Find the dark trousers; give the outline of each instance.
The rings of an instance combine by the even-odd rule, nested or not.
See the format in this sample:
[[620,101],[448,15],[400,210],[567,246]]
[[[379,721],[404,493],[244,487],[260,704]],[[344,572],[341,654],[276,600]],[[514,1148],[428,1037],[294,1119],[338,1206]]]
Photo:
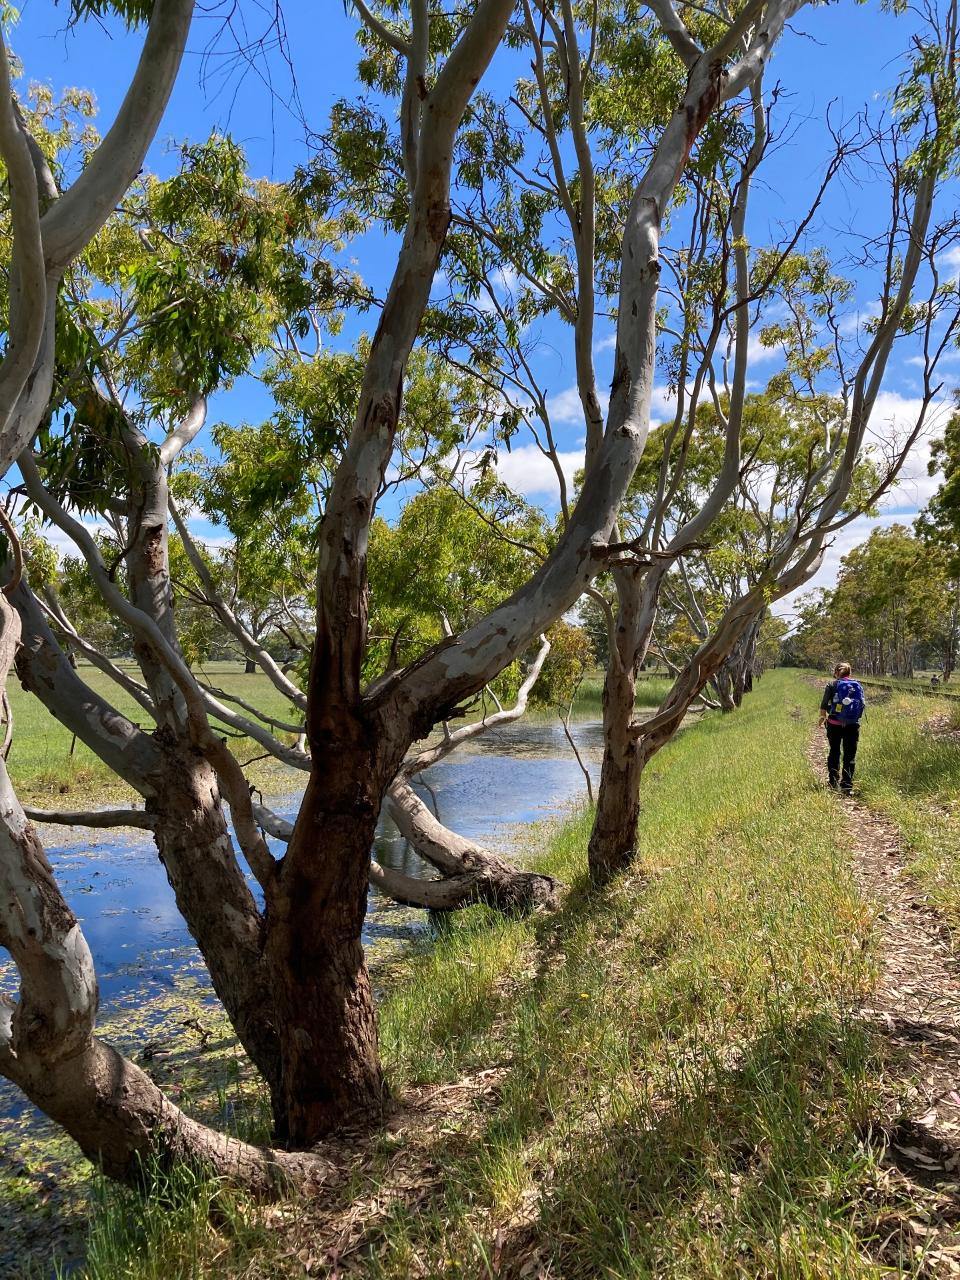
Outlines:
[[[860,725],[855,723],[834,725],[827,722],[826,729],[829,746],[827,763],[830,786],[836,786],[839,779],[841,787],[849,789],[852,784],[859,737]],[[842,770],[841,775],[841,748],[843,757]]]

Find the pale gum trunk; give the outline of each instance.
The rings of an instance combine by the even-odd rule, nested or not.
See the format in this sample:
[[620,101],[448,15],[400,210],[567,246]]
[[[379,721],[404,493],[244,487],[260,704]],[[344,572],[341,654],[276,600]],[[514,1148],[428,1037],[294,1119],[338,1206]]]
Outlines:
[[[420,904],[435,910],[451,910],[471,902],[479,902],[510,914],[524,914],[531,911],[553,909],[559,904],[560,884],[554,878],[514,867],[489,850],[448,829],[435,817],[406,780],[400,777],[388,789],[385,807],[401,833],[420,854],[447,877],[456,879],[424,882]],[[390,891],[390,876],[388,871],[382,874],[382,886]]]

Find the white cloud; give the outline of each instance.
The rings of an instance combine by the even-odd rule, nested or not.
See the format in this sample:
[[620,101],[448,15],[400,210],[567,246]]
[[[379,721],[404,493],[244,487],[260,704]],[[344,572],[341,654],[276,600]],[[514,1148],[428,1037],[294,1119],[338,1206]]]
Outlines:
[[584,417],[582,405],[576,386],[566,389],[552,396],[547,397],[547,410],[552,423],[558,425],[582,423]]
[[599,354],[616,349],[617,340],[615,331],[598,340],[594,345],[594,353]]
[[[60,559],[66,556],[82,558],[81,550],[69,535],[54,524],[41,520],[39,530],[44,540],[55,549]],[[84,517],[74,508],[68,506],[68,513],[93,537],[108,530],[108,525],[101,519],[94,517]],[[21,493],[13,496],[11,514],[15,520],[21,517],[24,509],[30,502]],[[3,495],[5,503],[8,495]]]
[[[508,263],[492,271],[489,279],[494,295],[500,304],[509,304],[519,282],[519,277],[517,273]],[[490,314],[496,312],[497,308],[493,300],[485,290],[481,291],[475,302],[477,309]]]
[[[54,547],[61,559],[66,556],[81,560],[83,553],[71,537],[57,526],[48,524],[41,527],[41,534],[47,542]],[[89,534],[95,537],[100,533],[107,531],[108,527],[103,521],[85,518],[79,521]]]
[[667,388],[654,385],[651,401],[651,423],[656,424],[671,420],[675,416],[677,402],[675,393]]
[[491,282],[498,293],[512,292],[516,287],[519,281],[518,273],[512,266],[506,264],[493,271],[491,278]]
[[[547,398],[547,411],[553,425],[584,425],[584,414],[577,386],[573,386]],[[599,391],[600,409],[605,417],[609,404],[609,392]]]
[[877,301],[872,301],[861,308],[849,313],[840,319],[838,327],[842,336],[855,336],[868,321],[880,315],[881,307]]
[[[945,351],[940,357],[939,364],[942,365],[956,363],[960,358],[960,350],[953,349]],[[921,355],[916,355],[907,358],[904,363],[909,366],[913,366],[923,368],[925,364],[925,358]]]
[[[514,448],[509,453],[502,449],[498,450],[497,465],[498,476],[516,492],[525,497],[549,497],[555,500],[559,499],[559,483],[552,461],[544,455],[536,445],[530,444]],[[558,453],[560,465],[569,487],[577,470],[583,466],[583,452],[579,450]]]
[[759,333],[750,333],[748,340],[747,354],[748,360],[748,367],[752,367],[758,364],[773,360],[780,360],[783,356],[783,344],[777,344],[770,346],[764,345],[761,341]]

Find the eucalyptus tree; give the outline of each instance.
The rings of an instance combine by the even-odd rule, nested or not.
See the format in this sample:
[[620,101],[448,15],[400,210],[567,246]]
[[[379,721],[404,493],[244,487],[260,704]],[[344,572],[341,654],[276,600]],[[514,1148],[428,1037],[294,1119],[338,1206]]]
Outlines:
[[[519,79],[507,104],[481,94],[462,143],[452,225],[443,260],[447,292],[428,313],[424,334],[455,364],[468,365],[503,399],[504,410],[483,458],[511,448],[528,433],[556,473],[562,528],[574,519],[551,402],[538,361],[539,321],[556,316],[571,328],[577,395],[582,409],[587,483],[604,435],[603,412],[594,364],[596,315],[616,297],[619,244],[615,229],[627,215],[636,178],[649,163],[684,71],[684,49],[674,56],[679,32],[659,28],[660,10],[645,17],[630,6],[597,6],[584,31],[570,6],[527,5],[512,39],[530,50],[532,77]],[[614,533],[596,565],[610,570],[618,593],[617,617],[602,593],[590,590],[609,627],[604,704],[605,752],[591,858],[598,879],[634,846],[642,764],[633,717],[636,675],[647,651],[664,576],[670,565],[698,542],[736,488],[741,460],[742,415],[751,327],[783,264],[810,222],[833,176],[859,144],[840,141],[807,211],[781,245],[750,270],[747,211],[750,182],[769,148],[768,114],[759,78],[752,83],[749,110],[721,104],[705,118],[685,157],[683,183],[671,189],[670,210],[678,243],[662,254],[661,294],[672,348],[659,353],[679,394],[671,441],[639,522]],[[691,459],[690,438],[702,401],[715,402],[723,418],[726,441],[697,505],[681,522],[673,518]],[[705,35],[711,31],[709,14],[693,19]]]
[[830,655],[837,654],[850,661],[858,672],[875,675],[913,676],[919,652],[944,651],[952,630],[953,592],[946,559],[940,548],[923,541],[900,523],[874,529],[867,540],[849,552],[841,562],[835,588],[820,591],[803,609],[796,642],[822,666],[829,665]]
[[[368,689],[441,639],[467,627],[498,600],[524,583],[543,554],[551,532],[537,514],[497,485],[494,497],[473,491],[469,503],[462,502],[448,485],[434,480],[407,501],[393,526],[378,516],[371,525],[369,627],[363,674]],[[518,870],[490,851],[446,828],[422,801],[411,783],[459,745],[523,715],[552,647],[543,635],[525,664],[514,662],[459,711],[480,711],[480,718],[453,729],[444,721],[442,742],[407,756],[386,794],[386,809],[404,837],[441,874],[439,879],[414,878],[371,861],[370,881],[382,892],[403,903],[441,912],[480,902],[511,912],[556,905],[558,886],[552,877]],[[215,570],[174,504],[173,516],[196,577],[195,595],[237,639],[250,661],[258,662],[289,701],[289,716],[300,722],[283,725],[246,700],[241,705],[255,720],[236,715],[231,722],[278,759],[306,771],[310,761],[302,737],[293,751],[276,730],[302,731],[303,693],[277,672],[276,663],[230,605]],[[323,486],[300,481],[277,452],[270,460],[291,478],[273,498],[231,489],[228,526],[240,542],[246,529],[280,528],[292,556],[311,543],[323,510]],[[443,423],[445,409],[466,407],[434,362],[414,353],[399,431],[408,458],[415,439],[447,453],[452,437]],[[246,430],[231,439],[228,453],[188,486],[213,516],[222,487],[248,472],[246,448],[234,453]],[[278,839],[288,840],[292,827],[262,804],[256,807],[257,822]],[[296,619],[301,645],[308,653],[314,640],[308,622]],[[336,452],[325,460],[327,470],[335,465]],[[277,443],[272,423],[267,438]],[[423,471],[423,455],[414,470]]]
[[[764,341],[786,345],[785,368],[770,388],[785,413],[812,412],[820,438],[808,454],[781,528],[769,542],[753,580],[742,580],[714,625],[701,627],[700,641],[655,716],[625,726],[614,803],[606,807],[603,780],[590,847],[591,872],[603,881],[635,855],[638,782],[648,761],[677,730],[689,706],[741,642],[749,646],[749,633],[766,608],[813,575],[834,533],[873,504],[895,480],[943,390],[936,376],[944,355],[955,346],[960,322],[956,282],[944,282],[936,264],[958,235],[950,185],[956,174],[958,88],[955,76],[955,16],[952,6],[940,29],[936,15],[917,38],[916,51],[894,95],[893,121],[869,135],[869,154],[856,145],[853,159],[869,158],[888,180],[889,221],[880,235],[864,234],[855,246],[858,263],[876,280],[878,317],[870,322],[863,346],[843,318],[852,287],[833,271],[823,251],[783,251],[762,251],[738,269],[737,302],[746,302],[757,278],[770,286],[769,298],[783,307],[782,318],[763,327]],[[883,428],[876,404],[894,345],[911,344],[923,372],[918,411],[902,433]],[[860,495],[857,487],[870,434],[881,441],[880,473],[872,492]],[[732,410],[736,380],[742,387],[748,351],[741,345],[727,395]],[[731,423],[732,413],[713,395],[718,413]],[[842,141],[836,156],[850,151]]]
[[[203,1152],[214,1167],[233,1171],[242,1166],[252,1182],[272,1180],[272,1161],[195,1124],[166,1099],[147,1076],[96,1037],[97,985],[90,953],[78,923],[60,893],[36,835],[25,818],[1,761],[0,873],[4,906],[0,916],[0,943],[13,955],[20,981],[19,999],[0,998],[0,1070],[73,1135],[88,1154],[117,1176],[133,1176],[138,1158],[163,1145],[171,1153]],[[193,10],[191,0],[160,0],[148,7],[138,2],[112,6],[130,22],[147,25],[142,52],[117,117],[102,141],[92,148],[78,177],[69,184],[32,132],[12,88],[6,39],[0,42],[0,152],[9,195],[9,233],[5,238],[7,347],[0,365],[0,472],[5,473],[33,438],[50,402],[56,377],[57,297],[66,271],[104,224],[138,174],[163,113],[181,61]],[[7,520],[13,548],[13,572],[0,597],[0,670],[5,681],[15,655],[21,627],[9,599],[22,587],[20,547]],[[73,7],[76,21],[101,11],[102,6],[77,0]]]
[[[280,1073],[272,1088],[277,1130],[296,1146],[306,1146],[345,1122],[379,1116],[384,1099],[374,1009],[360,942],[373,831],[384,795],[414,742],[512,663],[587,587],[613,531],[618,507],[647,439],[656,342],[660,223],[696,138],[716,108],[754,83],[798,2],[751,0],[735,14],[703,25],[704,48],[668,4],[657,1],[654,13],[687,75],[628,197],[622,255],[614,387],[605,429],[598,432],[580,497],[564,530],[534,574],[506,602],[365,689],[362,678],[367,638],[367,552],[374,505],[393,453],[407,365],[421,325],[449,224],[451,165],[459,123],[512,15],[510,0],[482,0],[469,15],[432,15],[430,5],[414,5],[409,34],[374,16],[371,27],[381,53],[403,68],[400,108],[403,184],[397,184],[402,230],[395,271],[364,364],[356,415],[325,500],[317,557],[315,640],[305,697],[310,770],[306,794],[283,860],[275,860],[258,833],[242,777],[207,721],[208,706],[170,636],[151,613],[150,588],[130,601],[78,527],[74,528],[101,592],[126,621],[145,660],[156,664],[158,708],[169,723],[182,716],[197,752],[211,761],[230,799],[238,840],[264,895],[266,914],[244,912],[243,929],[257,923],[262,970],[270,988],[247,1039],[273,1040]],[[13,947],[18,962],[54,1005],[46,1026],[70,1026],[70,1077],[50,1069],[67,1036],[39,1044],[34,1063],[46,1069],[43,1081],[3,1062],[37,1100],[91,1148],[108,1152],[111,1172],[130,1172],[136,1153],[153,1139],[215,1161],[227,1146],[177,1118],[164,1099],[120,1059],[113,1058],[91,1037],[95,985],[86,951],[78,958],[77,925],[61,913],[43,923],[57,938],[32,969],[36,947],[18,934]],[[236,1148],[236,1169],[242,1177],[271,1163],[297,1163]],[[39,890],[41,860],[32,852],[14,886],[23,895]],[[166,525],[142,525],[146,568]],[[187,419],[175,423],[159,447],[190,435]],[[67,990],[83,991],[82,1018],[73,1019]],[[39,505],[45,501],[26,457],[22,468]],[[34,839],[20,823],[10,827],[16,849]],[[220,869],[235,882],[236,863],[225,849]],[[119,1097],[112,1087],[118,1078],[129,1084]]]

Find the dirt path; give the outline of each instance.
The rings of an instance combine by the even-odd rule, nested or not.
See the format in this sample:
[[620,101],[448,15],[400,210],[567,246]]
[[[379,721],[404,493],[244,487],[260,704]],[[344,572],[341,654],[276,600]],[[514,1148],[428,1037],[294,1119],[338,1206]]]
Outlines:
[[[892,1261],[894,1252],[910,1258],[922,1276],[960,1276],[960,950],[943,919],[907,871],[907,857],[897,826],[869,808],[855,795],[837,796],[851,841],[856,879],[864,896],[877,904],[879,978],[858,1012],[881,1033],[890,1096],[884,1163],[907,1184],[902,1188],[917,1205],[917,1215],[893,1223],[884,1261]],[[825,783],[825,741],[821,730],[811,740],[807,754],[812,768]]]

